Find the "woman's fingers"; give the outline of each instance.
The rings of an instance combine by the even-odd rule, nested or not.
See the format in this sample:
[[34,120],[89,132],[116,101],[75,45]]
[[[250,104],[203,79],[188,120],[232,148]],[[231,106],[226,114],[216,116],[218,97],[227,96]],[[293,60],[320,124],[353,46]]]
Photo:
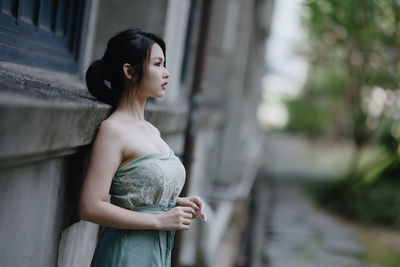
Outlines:
[[207,220],[207,214],[206,213],[202,213],[201,215],[203,219],[204,222],[208,221]]
[[205,208],[205,205],[203,201],[200,197],[196,196],[192,196],[194,197],[185,197],[179,198],[179,204],[185,207],[190,207],[194,210],[193,215],[194,218],[197,217],[201,216],[204,217],[202,214]]
[[195,216],[196,212],[194,208],[187,206],[186,207],[182,207],[180,208],[184,211],[182,212],[189,214],[189,212],[192,216],[193,217]]
[[195,218],[194,217],[193,213],[189,212],[185,212],[183,215],[183,218],[191,219]]
[[184,206],[186,207],[181,207],[184,213],[191,214],[191,218],[192,218],[196,217],[196,213],[195,209],[190,206]]
[[198,210],[196,209],[199,209],[198,205],[191,199],[186,199],[182,204],[187,207],[191,207],[192,208],[196,211]]
[[200,211],[201,212],[203,212],[204,208],[204,203],[201,199],[200,197],[196,196],[191,198],[192,203],[194,203]]
[[191,202],[195,204],[197,206],[194,208],[196,212],[195,217],[202,217],[203,221],[206,222],[207,220],[207,215],[204,213],[205,205],[201,198],[197,196],[190,198]]
[[193,216],[192,212],[192,208],[188,207],[190,209],[184,209],[183,217],[181,219],[181,229],[184,230],[189,230],[189,226],[192,222]]
[[189,203],[190,207],[191,207],[196,211],[200,209],[197,204],[191,201]]
[[165,228],[167,229],[184,230],[188,230],[191,223],[194,218],[198,217],[202,217],[203,221],[206,222],[207,220],[207,215],[201,211],[204,209],[204,205],[201,199],[197,197],[190,198],[182,199],[180,205],[184,204],[186,206],[178,206],[174,208],[166,213],[166,219]]
[[190,219],[183,219],[182,222],[184,225],[190,225],[192,222],[192,220]]

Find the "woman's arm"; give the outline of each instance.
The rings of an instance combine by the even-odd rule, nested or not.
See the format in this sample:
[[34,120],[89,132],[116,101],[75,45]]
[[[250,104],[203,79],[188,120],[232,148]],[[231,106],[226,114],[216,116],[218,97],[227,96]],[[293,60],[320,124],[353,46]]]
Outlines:
[[93,145],[90,159],[86,176],[83,184],[79,208],[82,219],[106,226],[124,229],[147,229],[170,230],[188,230],[193,216],[194,210],[190,207],[178,207],[164,213],[158,214],[153,214],[128,210],[109,203],[107,200],[113,176],[123,159],[123,141],[121,132],[115,122],[109,121],[104,121],[101,125]]

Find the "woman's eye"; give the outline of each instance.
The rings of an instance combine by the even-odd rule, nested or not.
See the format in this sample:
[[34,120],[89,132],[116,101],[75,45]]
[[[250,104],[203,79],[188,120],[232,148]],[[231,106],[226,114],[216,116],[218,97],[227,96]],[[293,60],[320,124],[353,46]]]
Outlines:
[[161,66],[161,62],[157,62],[159,63],[155,63],[156,66]]

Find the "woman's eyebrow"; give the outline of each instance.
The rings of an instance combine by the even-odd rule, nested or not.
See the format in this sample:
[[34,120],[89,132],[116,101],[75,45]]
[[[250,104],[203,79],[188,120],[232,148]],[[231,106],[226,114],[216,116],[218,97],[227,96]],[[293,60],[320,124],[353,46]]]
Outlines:
[[152,60],[157,60],[158,59],[162,61],[165,59],[162,57],[153,57]]

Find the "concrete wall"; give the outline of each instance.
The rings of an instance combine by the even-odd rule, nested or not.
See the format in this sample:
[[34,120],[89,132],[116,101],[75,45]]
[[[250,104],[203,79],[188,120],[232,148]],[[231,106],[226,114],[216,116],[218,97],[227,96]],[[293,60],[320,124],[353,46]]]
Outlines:
[[[29,68],[31,76],[25,75],[27,69],[21,66],[3,63],[0,67],[0,134],[0,185],[3,191],[0,195],[1,234],[0,245],[2,266],[56,266],[57,263],[62,230],[79,221],[77,206],[81,184],[87,161],[88,147],[94,136],[98,124],[107,114],[109,108],[82,97],[82,88],[72,88],[54,80],[46,82],[38,77],[43,74],[57,76],[62,80],[67,81],[67,76],[45,71],[36,70]],[[97,227],[90,227],[92,233],[97,231]]]
[[[256,121],[256,108],[261,90],[261,79],[263,75],[263,66],[265,43],[269,28],[273,1],[260,1],[220,0],[213,2],[209,40],[206,56],[207,60],[204,79],[202,83],[203,93],[200,100],[201,110],[199,114],[200,126],[197,133],[195,159],[190,189],[190,193],[202,196],[208,203],[209,222],[205,224],[198,223],[194,225],[196,231],[186,233],[182,247],[181,262],[188,266],[216,266],[216,257],[219,257],[219,248],[236,205],[248,196],[258,169],[259,159],[263,157],[262,134],[258,128]],[[198,241],[193,245],[193,239]]]
[[[88,154],[99,123],[110,113],[110,107],[94,100],[87,91],[82,79],[84,71],[91,61],[102,56],[108,39],[118,31],[131,27],[141,27],[166,37],[168,51],[167,62],[177,77],[172,83],[171,94],[167,99],[150,103],[146,108],[146,118],[160,129],[162,135],[178,155],[183,152],[184,134],[188,114],[187,98],[193,79],[194,57],[197,47],[199,29],[200,1],[185,0],[183,6],[176,0],[165,1],[153,0],[146,1],[134,0],[109,1],[105,0],[89,0],[86,12],[85,23],[82,36],[81,71],[75,75],[43,70],[7,63],[0,63],[0,187],[3,191],[0,195],[0,261],[2,266],[88,266],[97,240],[98,225],[79,220],[77,206],[81,185],[86,168]],[[260,75],[257,69],[263,50],[265,35],[259,26],[257,20],[263,21],[264,12],[259,14],[259,4],[271,2],[267,0],[240,1],[236,0],[213,0],[209,45],[206,50],[207,63],[202,83],[201,110],[196,116],[200,123],[197,135],[190,193],[200,195],[207,201],[210,222],[205,225],[197,225],[186,235],[181,254],[181,264],[192,265],[199,263],[210,265],[231,215],[234,203],[244,197],[254,175],[250,170],[255,170],[260,152],[258,147],[253,145],[259,140],[255,123],[255,108],[259,93]],[[182,80],[180,76],[189,19],[192,19],[187,55],[186,78]],[[196,4],[193,18],[189,18],[190,4]],[[176,38],[171,37],[171,32],[177,34]]]
[[[93,100],[82,79],[85,69],[92,60],[102,56],[108,39],[117,32],[130,27],[140,27],[163,36],[168,1],[117,1],[93,0],[88,2],[82,38],[82,71],[76,75],[72,75],[46,70],[42,70],[9,63],[0,63],[0,183],[2,190],[0,197],[0,213],[2,219],[0,225],[0,260],[2,266],[89,266],[97,238],[98,226],[79,220],[77,206],[81,184],[85,173],[88,154],[99,123],[109,114],[110,107]],[[163,135],[178,154],[182,149],[183,137],[186,121],[186,107],[167,108],[154,104],[147,107],[146,117],[159,128]]]
[[158,35],[163,36],[164,30],[164,26],[166,22],[166,13],[168,1],[150,0],[143,1],[139,0],[120,0],[116,1],[98,0],[99,3],[98,10],[96,17],[96,23],[93,53],[93,58],[100,58],[104,53],[106,44],[110,37],[123,30],[130,28],[140,28],[145,29]]

